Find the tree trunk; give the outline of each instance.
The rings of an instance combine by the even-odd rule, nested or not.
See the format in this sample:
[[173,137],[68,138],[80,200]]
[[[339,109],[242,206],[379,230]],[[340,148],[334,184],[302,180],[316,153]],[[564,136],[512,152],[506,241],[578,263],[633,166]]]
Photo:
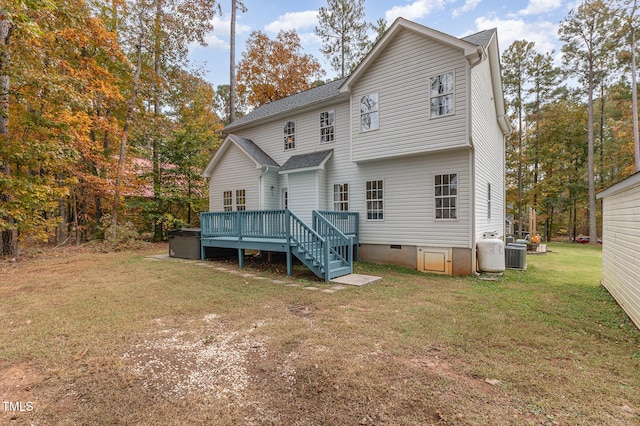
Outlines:
[[237,7],[236,0],[232,0],[231,7],[230,37],[230,76],[229,109],[229,123],[234,122],[236,118],[236,83],[235,60],[235,50],[236,28],[236,17]]
[[593,94],[594,90],[593,71],[590,72],[588,87],[588,190],[589,230],[590,244],[597,244],[596,202],[595,191],[595,170],[594,137],[594,115]]
[[[7,13],[5,9],[0,8],[0,141],[3,145],[0,151],[5,150],[9,145],[8,135],[9,131],[8,127],[9,121],[9,101],[10,79],[8,71],[10,60],[9,43],[12,30],[12,26]],[[0,230],[0,256],[4,256],[13,255],[17,257],[18,253],[17,239],[15,231],[11,229]],[[0,173],[10,176],[10,168],[8,162],[4,162],[0,161]],[[0,193],[0,202],[7,202],[11,200],[11,194]],[[5,220],[10,223],[14,222],[13,218],[5,216]]]
[[633,126],[634,142],[635,172],[640,171],[640,135],[638,125],[638,101],[637,97],[636,54],[635,31],[635,27],[633,22],[637,8],[637,0],[634,0],[632,12],[630,19],[631,23],[631,65],[632,97]]
[[138,93],[138,86],[142,64],[142,33],[137,45],[137,62],[133,82],[133,90],[127,106],[127,111],[123,128],[120,140],[120,148],[115,187],[114,192],[113,207],[111,221],[111,239],[117,240],[117,226],[120,191],[124,173],[124,166],[128,140],[128,133],[133,114]]
[[523,142],[523,123],[521,98],[522,100],[521,85],[518,88],[518,98],[520,101],[520,105],[518,108],[518,127],[519,125],[518,134],[518,238],[522,238],[522,230],[523,192],[523,160],[522,156]]

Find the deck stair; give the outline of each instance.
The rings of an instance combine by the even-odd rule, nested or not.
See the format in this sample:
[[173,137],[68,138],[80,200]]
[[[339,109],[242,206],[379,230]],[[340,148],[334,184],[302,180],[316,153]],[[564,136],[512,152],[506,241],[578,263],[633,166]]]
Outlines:
[[[357,213],[343,212],[325,212],[313,211],[311,227],[293,212],[286,209],[280,210],[219,212],[201,212],[201,256],[204,260],[206,247],[237,248],[239,261],[242,268],[245,249],[285,252],[287,256],[287,268],[288,276],[292,274],[292,255],[298,259],[315,274],[326,281],[352,273],[354,257],[354,246],[357,246]],[[345,235],[338,226],[346,227],[349,223],[348,232],[356,231],[356,235]],[[335,215],[326,213],[340,213]]]

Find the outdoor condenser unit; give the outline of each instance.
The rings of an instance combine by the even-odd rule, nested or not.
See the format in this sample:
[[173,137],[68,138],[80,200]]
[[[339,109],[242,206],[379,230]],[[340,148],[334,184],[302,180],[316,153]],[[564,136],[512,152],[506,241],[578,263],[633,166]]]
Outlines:
[[522,244],[508,244],[505,248],[505,268],[525,270],[526,268],[526,245]]

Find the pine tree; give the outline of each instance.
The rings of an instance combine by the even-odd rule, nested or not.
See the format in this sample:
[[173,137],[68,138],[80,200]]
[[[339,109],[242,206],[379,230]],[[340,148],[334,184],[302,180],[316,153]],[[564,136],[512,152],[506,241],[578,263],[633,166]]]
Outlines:
[[369,44],[366,32],[369,25],[364,21],[364,0],[327,0],[327,6],[320,8],[318,14],[319,26],[315,26],[315,32],[322,40],[323,46],[320,50],[330,61],[332,67],[343,77],[355,67],[366,53]]

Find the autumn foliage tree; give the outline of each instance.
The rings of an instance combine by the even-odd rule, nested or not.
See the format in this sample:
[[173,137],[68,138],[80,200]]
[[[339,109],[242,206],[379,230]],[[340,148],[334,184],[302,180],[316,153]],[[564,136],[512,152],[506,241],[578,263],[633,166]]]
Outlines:
[[[201,208],[202,183],[197,174],[216,146],[218,124],[212,108],[213,88],[190,71],[185,59],[190,43],[202,38],[209,29],[214,0],[144,1],[25,0],[0,4],[0,230],[1,234],[0,255],[19,256],[20,242],[35,239],[63,244],[69,241],[77,243],[99,236],[106,213],[116,218],[119,210],[125,210],[131,203],[111,204],[110,200],[131,199],[134,194],[144,193],[144,181],[133,166],[135,158],[148,157],[147,140],[137,140],[142,135],[153,134],[158,140],[158,163],[172,161],[172,172],[165,174],[159,191],[170,213],[158,211],[158,215],[170,215],[182,224],[198,219],[193,213]],[[151,132],[147,123],[163,123]],[[140,144],[129,144],[129,135]]]
[[262,105],[294,94],[309,89],[324,73],[319,63],[313,56],[303,53],[299,37],[293,29],[292,31],[280,31],[275,40],[271,40],[266,34],[260,31],[252,32],[247,41],[246,50],[238,67],[238,91],[246,93],[248,104],[254,108]]

